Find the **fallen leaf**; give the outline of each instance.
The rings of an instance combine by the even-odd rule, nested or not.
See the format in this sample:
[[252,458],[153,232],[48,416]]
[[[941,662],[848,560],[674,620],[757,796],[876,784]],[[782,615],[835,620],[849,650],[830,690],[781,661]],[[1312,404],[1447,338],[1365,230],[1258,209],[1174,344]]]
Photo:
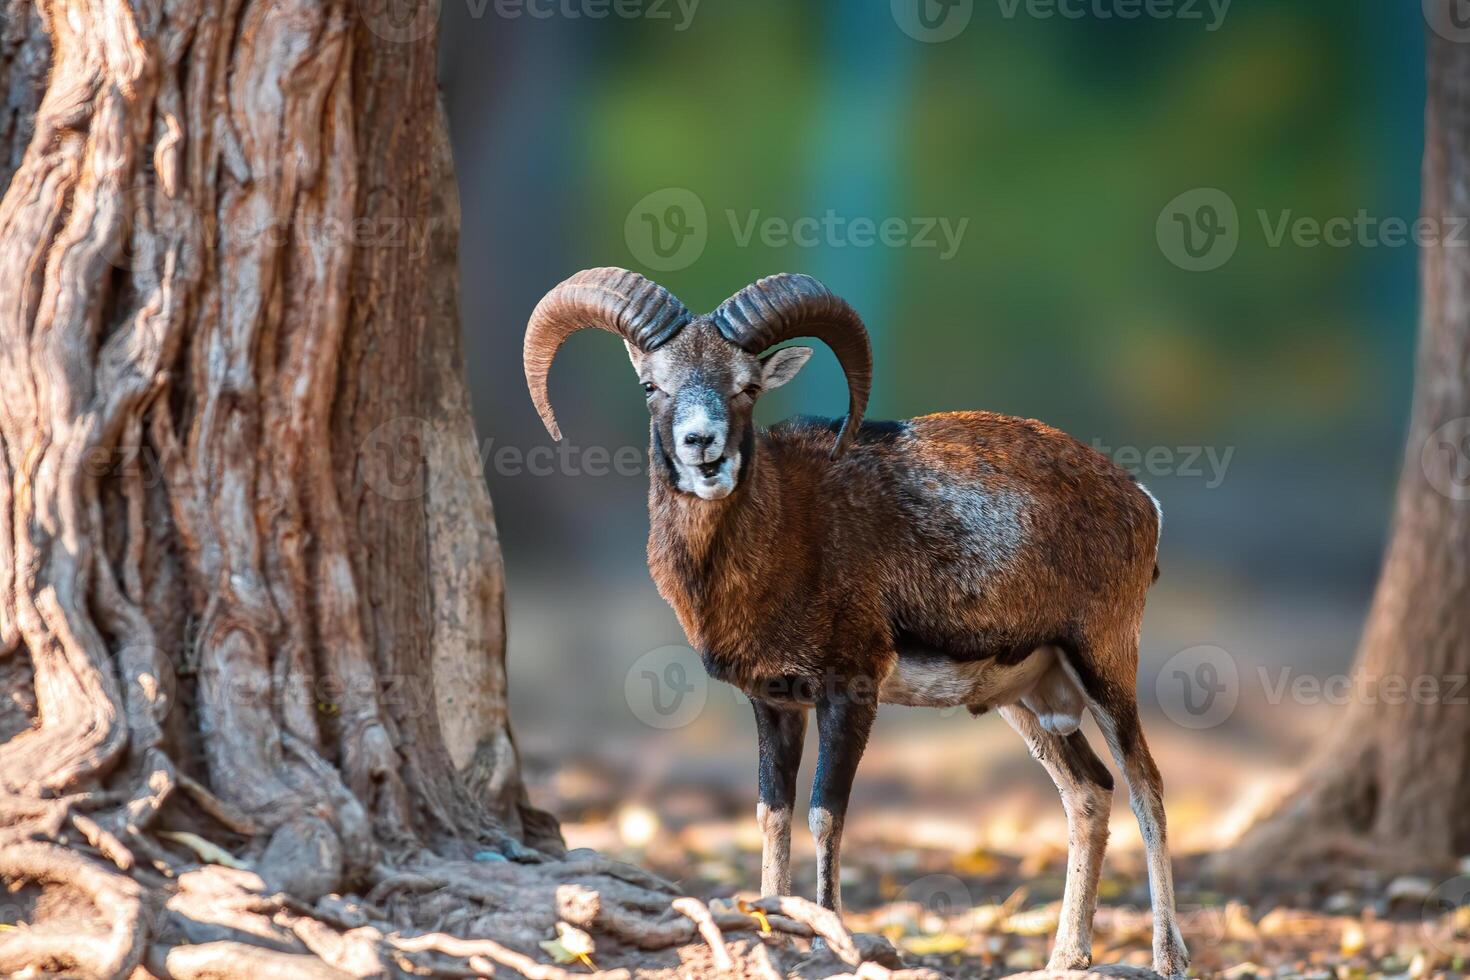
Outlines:
[[905,937],[900,940],[902,947],[907,951],[917,955],[944,954],[961,952],[967,946],[967,938],[955,933],[942,932],[931,935],[921,935]]
[[955,858],[954,863],[954,868],[962,873],[979,876],[994,874],[1000,866],[996,858],[984,849],[978,848]]
[[160,831],[159,836],[172,840],[189,848],[205,863],[216,864],[235,869],[248,870],[250,866],[219,846],[191,832]]
[[1023,948],[1015,951],[1006,958],[1006,967],[1018,970],[1036,970],[1041,964],[1040,954],[1032,950]]
[[564,922],[559,922],[555,925],[559,936],[553,940],[545,940],[538,943],[557,964],[581,963],[591,969],[596,969],[589,956],[595,949],[592,938],[584,931]]
[[1010,915],[1004,925],[1005,931],[1018,935],[1029,936],[1048,936],[1055,932],[1059,922],[1060,908],[1058,903],[1053,904]]
[[1259,932],[1254,923],[1250,920],[1247,908],[1243,903],[1231,901],[1225,907],[1224,932],[1225,938],[1239,940],[1254,941],[1259,938]]
[[555,925],[562,945],[570,952],[577,956],[589,955],[595,951],[594,941],[588,933],[565,922],[560,921]]

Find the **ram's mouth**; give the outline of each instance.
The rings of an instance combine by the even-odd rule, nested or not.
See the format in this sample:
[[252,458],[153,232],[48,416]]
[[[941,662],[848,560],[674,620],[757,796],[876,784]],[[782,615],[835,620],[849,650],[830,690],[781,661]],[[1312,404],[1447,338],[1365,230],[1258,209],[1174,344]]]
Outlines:
[[701,464],[696,467],[701,476],[706,479],[712,479],[718,476],[721,470],[727,461],[727,457],[722,457],[712,462]]

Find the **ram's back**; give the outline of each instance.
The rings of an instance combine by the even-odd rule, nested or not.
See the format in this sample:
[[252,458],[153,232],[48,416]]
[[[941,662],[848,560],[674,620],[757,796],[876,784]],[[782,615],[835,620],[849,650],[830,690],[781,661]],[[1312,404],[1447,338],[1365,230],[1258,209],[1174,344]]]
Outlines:
[[853,581],[853,588],[878,587],[897,630],[947,650],[975,645],[977,654],[1059,640],[1111,608],[1140,606],[1154,572],[1161,516],[1150,494],[1104,454],[1041,422],[984,412],[934,414],[900,422],[865,422],[850,451],[836,462],[827,459],[839,422],[797,418],[774,428],[768,435],[786,466],[811,487],[810,511],[823,526],[824,551],[834,568],[870,571],[871,582]]

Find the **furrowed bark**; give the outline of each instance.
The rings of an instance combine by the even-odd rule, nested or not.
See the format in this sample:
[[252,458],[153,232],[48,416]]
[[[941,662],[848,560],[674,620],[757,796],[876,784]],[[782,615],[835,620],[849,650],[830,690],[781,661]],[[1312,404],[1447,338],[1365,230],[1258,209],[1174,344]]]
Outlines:
[[[1220,868],[1247,875],[1369,864],[1393,871],[1449,868],[1470,849],[1470,716],[1465,679],[1470,673],[1470,474],[1464,467],[1470,456],[1470,257],[1447,232],[1421,248],[1421,318],[1415,395],[1389,544],[1359,650],[1353,699],[1290,799],[1246,834],[1237,848],[1217,862]],[[1470,197],[1470,47],[1430,32],[1422,213],[1443,229],[1456,229]]]
[[[61,0],[35,5],[6,0],[0,43],[0,160],[9,182],[0,213],[0,674],[13,696],[0,721],[0,808],[17,839],[36,829],[31,814],[56,822],[45,798],[116,798],[120,806],[87,823],[92,844],[118,854],[151,823],[222,826],[270,885],[309,899],[365,878],[386,853],[432,845],[447,855],[521,846],[531,814],[534,846],[559,848],[555,824],[527,808],[506,711],[501,561],[463,382],[456,308],[457,197],[434,73],[434,30],[396,35],[387,3],[232,0]],[[383,425],[406,419],[432,436],[416,492],[406,496],[376,478]],[[192,788],[177,814],[170,807],[180,780]]]

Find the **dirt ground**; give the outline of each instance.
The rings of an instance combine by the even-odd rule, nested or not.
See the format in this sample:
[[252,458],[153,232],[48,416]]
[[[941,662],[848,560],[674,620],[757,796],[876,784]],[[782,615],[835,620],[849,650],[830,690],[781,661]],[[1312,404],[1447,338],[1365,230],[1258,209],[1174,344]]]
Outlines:
[[[1055,791],[1004,725],[992,724],[957,739],[927,725],[875,742],[861,772],[844,846],[843,889],[849,928],[885,936],[903,952],[906,965],[933,967],[952,977],[987,978],[1045,968],[1065,874],[1065,822]],[[1381,876],[1339,868],[1310,881],[1294,879],[1213,884],[1204,859],[1285,786],[1317,719],[1303,717],[1301,733],[1277,732],[1271,746],[1238,743],[1227,733],[1193,733],[1163,726],[1150,737],[1170,788],[1168,801],[1182,928],[1193,957],[1192,972],[1201,977],[1421,977],[1461,975],[1470,961],[1470,862],[1461,877],[1438,875]],[[753,818],[753,745],[734,744],[727,755],[706,746],[690,762],[688,740],[659,733],[640,746],[614,745],[542,774],[536,800],[561,815],[568,843],[644,865],[714,903],[753,899],[759,878],[760,839]],[[1149,966],[1151,920],[1140,843],[1125,792],[1117,793],[1095,931],[1094,963]],[[810,843],[799,825],[793,843],[796,892],[809,894],[816,877]]]

